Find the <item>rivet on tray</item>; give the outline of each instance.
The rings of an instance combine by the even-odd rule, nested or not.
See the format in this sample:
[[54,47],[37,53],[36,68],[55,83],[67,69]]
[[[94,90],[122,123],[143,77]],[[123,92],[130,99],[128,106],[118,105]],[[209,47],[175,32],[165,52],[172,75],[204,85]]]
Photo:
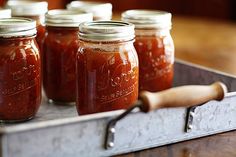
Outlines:
[[188,130],[191,130],[193,127],[193,125],[188,125]]
[[110,130],[108,130],[112,133],[115,133],[115,128],[110,128]]
[[114,147],[114,143],[112,142],[111,142],[107,145],[110,147]]
[[195,113],[194,112],[190,112],[190,116],[194,117],[195,115]]

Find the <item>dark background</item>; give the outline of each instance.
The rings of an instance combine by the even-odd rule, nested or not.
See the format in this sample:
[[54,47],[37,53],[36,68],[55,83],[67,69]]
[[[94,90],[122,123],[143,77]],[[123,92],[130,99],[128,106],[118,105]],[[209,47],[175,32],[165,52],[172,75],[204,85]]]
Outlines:
[[[130,9],[136,9],[140,8],[143,9],[156,9],[168,11],[176,15],[180,15],[191,16],[209,18],[225,20],[229,20],[236,21],[236,0],[93,0],[91,1],[96,1],[109,2],[113,4],[113,11],[115,12],[119,12]],[[65,8],[66,4],[70,2],[72,0],[47,0],[49,3],[49,9],[61,8]],[[3,6],[6,1],[7,0],[0,0],[0,6]]]

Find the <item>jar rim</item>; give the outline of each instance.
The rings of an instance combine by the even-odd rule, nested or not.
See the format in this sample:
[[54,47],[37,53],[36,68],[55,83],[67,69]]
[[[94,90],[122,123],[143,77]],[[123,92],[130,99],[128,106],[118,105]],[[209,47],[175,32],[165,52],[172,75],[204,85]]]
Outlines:
[[7,37],[24,36],[28,36],[35,35],[37,31],[36,30],[36,21],[31,19],[25,18],[11,17],[13,18],[6,18],[0,19],[0,37],[9,38]]
[[4,9],[0,8],[0,18],[10,18],[11,16],[11,9]]
[[126,41],[134,39],[134,25],[130,23],[119,21],[96,21],[92,22],[85,22],[80,24],[79,29],[79,38],[83,40],[96,41],[113,41],[122,40]]
[[32,1],[20,0],[22,1],[7,1],[6,6],[6,8],[8,8],[12,10],[12,15],[15,16],[35,16],[45,14],[48,10],[48,3],[46,1],[42,1],[38,2]]
[[94,2],[78,1],[73,1],[70,3],[66,5],[67,9],[72,10],[77,10],[86,12],[93,13],[94,16],[111,16],[112,14],[112,4],[110,3]]
[[172,16],[171,13],[165,11],[155,10],[148,10],[137,9],[133,10],[128,10],[122,13],[121,18],[122,16],[122,21],[133,23],[135,26],[135,28],[171,28],[172,22],[171,24],[171,20]]
[[87,13],[79,11],[75,11],[63,9],[56,9],[48,11],[46,15],[45,16],[45,22],[47,26],[65,27],[79,27],[79,24],[83,22],[92,21],[92,17],[93,18],[91,13]]

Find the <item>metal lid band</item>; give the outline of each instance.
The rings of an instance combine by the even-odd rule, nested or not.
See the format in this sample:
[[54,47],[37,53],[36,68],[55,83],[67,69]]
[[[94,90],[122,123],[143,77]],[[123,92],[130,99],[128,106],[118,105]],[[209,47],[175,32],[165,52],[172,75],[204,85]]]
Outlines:
[[14,0],[15,1],[7,1],[6,6],[6,8],[8,8],[12,10],[12,15],[15,16],[36,16],[45,14],[48,10],[48,3],[45,1],[40,2],[30,1],[22,0],[18,1]]
[[92,17],[93,18],[91,13],[87,13],[76,11],[67,10],[63,9],[54,9],[56,10],[51,10],[45,15],[46,19],[45,18],[46,22],[45,22],[47,26],[64,27],[79,27],[79,24],[83,22],[85,22],[92,21]]
[[10,18],[11,16],[11,9],[0,9],[0,18]]
[[86,22],[81,24],[79,28],[80,32],[79,33],[79,38],[83,40],[96,41],[111,41],[126,40],[124,41],[133,40],[134,38],[134,25],[129,23],[118,21],[96,21],[94,22]]
[[122,21],[133,23],[135,26],[135,28],[161,28],[159,29],[166,28],[171,28],[171,17],[172,17],[171,13],[165,12],[166,11],[152,10],[140,10],[136,9],[138,10],[129,10],[122,13]]
[[72,10],[76,10],[85,12],[89,13],[93,13],[94,16],[102,16],[111,17],[112,15],[112,4],[110,3],[91,2],[72,1],[71,3],[67,5],[67,9]]
[[9,38],[7,37],[24,36],[28,36],[35,35],[37,31],[36,30],[36,21],[32,20],[33,19],[21,18],[17,18],[13,17],[15,18],[10,18],[0,19],[0,37]]

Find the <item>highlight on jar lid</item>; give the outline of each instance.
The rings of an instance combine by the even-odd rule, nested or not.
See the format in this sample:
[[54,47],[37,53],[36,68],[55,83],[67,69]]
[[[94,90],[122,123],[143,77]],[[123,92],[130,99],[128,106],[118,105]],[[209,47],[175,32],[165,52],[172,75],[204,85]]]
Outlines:
[[0,18],[10,18],[11,16],[11,10],[9,9],[1,9],[0,7]]
[[65,27],[78,27],[80,23],[85,22],[87,22],[92,21],[93,15],[92,17],[92,13],[86,13],[78,11],[67,10],[63,9],[54,9],[56,10],[51,10],[45,15],[46,17],[46,25],[48,26]]
[[17,18],[13,17],[15,18],[6,18],[0,19],[0,37],[8,38],[9,37],[15,37],[28,36],[35,35],[37,31],[36,30],[36,21],[35,21],[31,19],[25,18]]
[[17,0],[8,0],[6,4],[6,8],[8,8],[12,10],[12,16],[34,16],[41,15],[45,14],[48,10],[48,3],[44,1],[39,2],[35,1]]
[[135,28],[171,28],[171,17],[172,17],[171,13],[163,11],[155,10],[140,10],[136,9],[138,10],[129,10],[122,13],[122,21],[133,23],[135,26]]
[[79,29],[79,37],[81,40],[92,41],[126,41],[133,40],[134,38],[134,26],[133,24],[119,21],[95,21],[93,22],[87,22],[80,24]]
[[93,2],[78,1],[72,1],[71,3],[67,5],[67,9],[72,10],[77,10],[86,12],[93,13],[94,19],[96,19],[101,20],[99,19],[106,20],[110,20],[112,16],[112,4],[110,3]]

